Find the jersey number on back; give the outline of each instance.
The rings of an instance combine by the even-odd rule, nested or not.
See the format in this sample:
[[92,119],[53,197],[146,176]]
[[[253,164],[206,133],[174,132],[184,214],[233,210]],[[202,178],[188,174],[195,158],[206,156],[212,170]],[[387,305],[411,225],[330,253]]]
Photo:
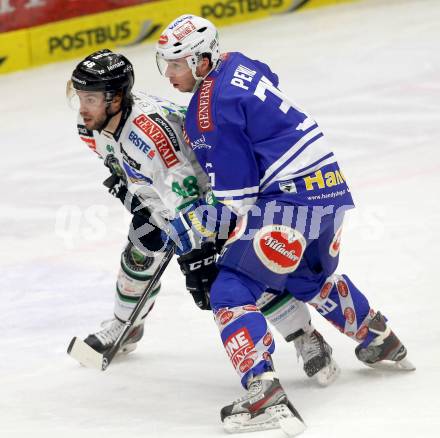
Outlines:
[[308,129],[317,123],[310,117],[305,112],[288,100],[285,94],[283,93],[274,86],[269,79],[264,76],[263,75],[256,87],[254,94],[256,96],[262,101],[264,102],[267,98],[266,94],[267,90],[280,99],[281,99],[281,103],[279,109],[286,115],[288,111],[291,107],[292,108],[306,116],[306,119],[295,128],[298,130],[304,131]]

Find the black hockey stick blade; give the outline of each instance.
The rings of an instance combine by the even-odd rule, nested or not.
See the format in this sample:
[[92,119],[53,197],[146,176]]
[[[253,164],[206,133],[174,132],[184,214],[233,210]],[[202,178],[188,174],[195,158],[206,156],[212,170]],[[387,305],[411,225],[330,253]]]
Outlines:
[[157,268],[150,281],[128,319],[125,323],[123,328],[118,338],[110,349],[104,354],[99,353],[79,338],[74,337],[70,343],[67,352],[69,355],[85,366],[98,369],[103,371],[107,369],[113,359],[116,355],[123,344],[131,328],[135,323],[148,299],[173,256],[175,247],[171,245],[166,251],[163,258]]
[[99,370],[103,370],[104,356],[96,351],[82,340],[76,337],[74,337],[71,341],[67,350],[67,353],[76,360],[83,365],[87,367],[94,368]]

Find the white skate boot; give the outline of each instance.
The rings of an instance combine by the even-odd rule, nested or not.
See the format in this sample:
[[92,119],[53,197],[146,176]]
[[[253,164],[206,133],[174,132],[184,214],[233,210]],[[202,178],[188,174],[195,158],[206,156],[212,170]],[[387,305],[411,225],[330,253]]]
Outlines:
[[305,333],[293,340],[296,348],[298,357],[301,357],[303,361],[303,368],[308,377],[314,378],[320,386],[328,386],[337,378],[340,372],[340,368],[339,367],[332,357],[332,349],[319,332],[315,329]]
[[[88,336],[84,341],[87,344],[99,353],[104,354],[110,349],[118,338],[124,326],[124,323],[115,318],[110,320],[105,321],[101,324],[103,328],[102,330]],[[127,354],[136,349],[137,343],[143,336],[144,328],[144,324],[143,322],[133,327],[128,334],[118,353]]]

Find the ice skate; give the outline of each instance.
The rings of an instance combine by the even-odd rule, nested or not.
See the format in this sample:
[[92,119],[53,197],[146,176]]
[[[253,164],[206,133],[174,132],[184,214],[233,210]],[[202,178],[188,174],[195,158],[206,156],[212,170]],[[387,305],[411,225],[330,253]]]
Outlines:
[[365,345],[362,343],[357,346],[355,352],[358,359],[368,366],[373,368],[392,369],[407,371],[411,371],[415,370],[415,366],[406,358],[407,354],[407,350],[391,329],[387,325],[385,319],[379,311],[369,323],[369,331],[377,335],[369,344]]
[[[105,321],[100,325],[104,328],[103,329],[93,334],[91,334],[83,341],[97,352],[104,354],[109,350],[118,338],[124,326],[124,323],[114,317],[113,319]],[[118,354],[127,354],[136,349],[137,343],[143,336],[144,326],[143,322],[135,326],[130,331],[118,352]]]
[[306,427],[300,415],[289,401],[274,372],[266,372],[251,379],[249,383],[246,395],[229,405],[222,408],[221,413],[221,417],[225,430],[230,433],[236,433],[257,431],[280,428],[289,436],[295,436],[303,432]]
[[332,357],[332,349],[322,336],[317,330],[315,330],[303,334],[295,339],[294,341],[298,357],[302,356],[303,364],[303,368],[308,377],[315,379],[320,386],[328,386],[337,378],[340,372],[340,368],[339,367]]

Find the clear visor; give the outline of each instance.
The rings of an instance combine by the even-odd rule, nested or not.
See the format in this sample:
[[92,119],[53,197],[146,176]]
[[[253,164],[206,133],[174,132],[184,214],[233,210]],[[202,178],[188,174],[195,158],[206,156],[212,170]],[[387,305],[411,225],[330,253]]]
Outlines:
[[156,56],[156,60],[159,71],[162,76],[168,77],[175,76],[179,76],[186,73],[192,71],[188,63],[188,57],[171,60],[167,60],[162,57],[157,53]]
[[94,110],[106,105],[105,104],[105,96],[103,92],[89,91],[78,90],[74,88],[71,80],[68,80],[66,87],[66,96],[69,107],[77,112],[81,109],[90,110]]

